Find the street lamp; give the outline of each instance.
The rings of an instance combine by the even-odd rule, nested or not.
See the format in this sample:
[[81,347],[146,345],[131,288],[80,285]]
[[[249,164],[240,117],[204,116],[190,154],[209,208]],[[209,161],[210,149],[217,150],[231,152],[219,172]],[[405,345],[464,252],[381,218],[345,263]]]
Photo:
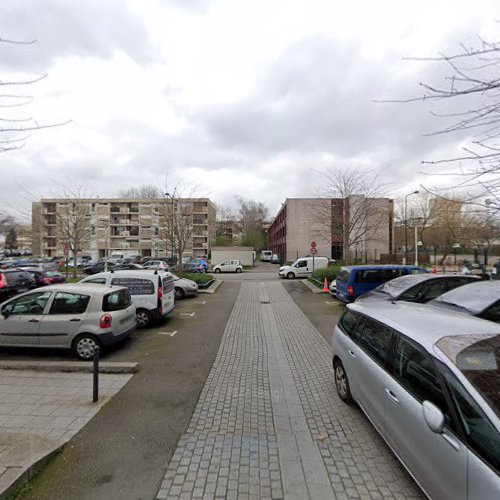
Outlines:
[[418,192],[420,191],[416,190],[404,196],[404,232],[405,242],[404,255],[403,264],[405,265],[407,264],[408,252],[408,245],[407,224],[407,200],[409,196],[420,193]]

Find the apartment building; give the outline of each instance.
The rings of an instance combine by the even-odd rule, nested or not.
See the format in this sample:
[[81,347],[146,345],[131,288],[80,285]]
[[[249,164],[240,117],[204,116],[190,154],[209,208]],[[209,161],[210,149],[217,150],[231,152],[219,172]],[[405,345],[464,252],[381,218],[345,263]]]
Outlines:
[[179,246],[184,249],[183,255],[188,256],[208,255],[211,242],[215,237],[215,225],[216,209],[214,204],[207,198],[141,199],[129,198],[91,198],[87,199],[43,199],[32,204],[32,245],[34,254],[44,256],[58,256],[63,254],[65,245],[74,237],[79,241],[80,254],[87,254],[96,259],[112,253],[123,253],[128,255],[159,256],[177,255]]
[[381,254],[392,253],[393,243],[393,200],[385,198],[368,198],[362,195],[352,195],[346,198],[300,198],[286,199],[268,230],[268,248],[287,261],[292,261],[301,256],[309,255],[312,241],[316,243],[317,255],[324,256],[337,260],[362,261],[378,261]]

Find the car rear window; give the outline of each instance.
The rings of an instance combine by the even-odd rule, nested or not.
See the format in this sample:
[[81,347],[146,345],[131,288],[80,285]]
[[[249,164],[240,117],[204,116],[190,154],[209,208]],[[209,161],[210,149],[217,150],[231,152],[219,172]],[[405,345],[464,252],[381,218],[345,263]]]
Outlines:
[[4,273],[4,275],[8,284],[11,285],[16,284],[23,281],[31,281],[33,278],[30,273],[22,271],[19,271],[15,272],[10,272]]
[[114,285],[124,286],[128,288],[130,295],[153,295],[155,292],[153,281],[150,279],[146,279],[126,277],[116,277],[111,280],[111,284]]
[[121,310],[125,309],[131,305],[131,297],[129,291],[126,289],[122,289],[106,294],[103,298],[103,304],[102,308],[104,312],[114,311]]
[[356,272],[355,283],[384,283],[397,277],[401,276],[401,269],[364,269]]
[[347,283],[349,278],[349,271],[345,270],[340,270],[336,279],[341,282],[343,283]]

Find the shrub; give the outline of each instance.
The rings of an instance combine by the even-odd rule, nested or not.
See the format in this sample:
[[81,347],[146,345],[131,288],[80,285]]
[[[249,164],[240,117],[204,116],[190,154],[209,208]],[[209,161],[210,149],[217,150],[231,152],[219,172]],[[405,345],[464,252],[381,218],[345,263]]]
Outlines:
[[179,277],[187,279],[194,281],[198,284],[205,284],[214,279],[213,275],[204,273],[190,273],[180,272],[175,274]]
[[328,283],[336,279],[340,266],[338,265],[331,265],[325,268],[316,269],[311,275],[313,279],[323,282],[326,276]]

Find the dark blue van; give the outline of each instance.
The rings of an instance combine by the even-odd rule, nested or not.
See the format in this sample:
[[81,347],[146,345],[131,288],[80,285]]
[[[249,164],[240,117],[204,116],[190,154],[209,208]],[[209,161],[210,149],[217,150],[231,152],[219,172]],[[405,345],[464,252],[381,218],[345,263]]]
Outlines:
[[422,273],[428,273],[426,269],[410,265],[354,265],[352,266],[344,266],[340,268],[336,281],[336,297],[343,302],[352,302],[359,296],[374,289],[385,282],[404,275]]

